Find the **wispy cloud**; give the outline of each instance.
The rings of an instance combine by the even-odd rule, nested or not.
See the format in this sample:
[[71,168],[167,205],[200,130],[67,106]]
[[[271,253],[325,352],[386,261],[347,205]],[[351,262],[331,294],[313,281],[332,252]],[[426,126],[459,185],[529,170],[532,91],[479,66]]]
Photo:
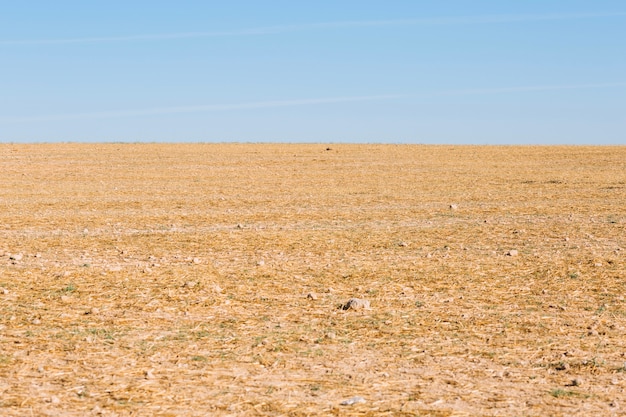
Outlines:
[[426,26],[487,24],[525,22],[592,19],[626,17],[626,12],[606,12],[602,13],[576,13],[542,14],[492,15],[403,19],[342,21],[272,26],[226,31],[206,31],[171,33],[88,37],[38,39],[0,40],[0,45],[4,46],[19,45],[41,45],[126,42],[171,40],[197,38],[241,37],[289,33],[293,32],[342,28],[397,26]]
[[338,103],[371,101],[396,99],[406,96],[395,94],[381,95],[338,97],[303,99],[245,102],[246,103],[202,105],[192,106],[163,107],[143,109],[91,112],[63,114],[27,117],[8,119],[0,119],[0,123],[19,123],[32,122],[63,121],[93,119],[101,119],[159,115],[168,115],[186,113],[194,113],[271,108]]
[[413,94],[395,94],[333,97],[266,101],[258,101],[228,104],[217,104],[190,106],[162,107],[154,108],[72,113],[64,114],[32,116],[0,119],[0,124],[11,124],[28,123],[120,118],[146,116],[217,112],[222,111],[250,110],[257,109],[345,103],[384,101],[389,101],[398,99],[413,100],[425,100],[435,97],[475,95],[505,94],[565,90],[599,89],[606,88],[621,88],[626,87],[626,82],[614,82],[612,83],[594,83],[580,84],[523,86],[495,88],[485,88],[446,90]]

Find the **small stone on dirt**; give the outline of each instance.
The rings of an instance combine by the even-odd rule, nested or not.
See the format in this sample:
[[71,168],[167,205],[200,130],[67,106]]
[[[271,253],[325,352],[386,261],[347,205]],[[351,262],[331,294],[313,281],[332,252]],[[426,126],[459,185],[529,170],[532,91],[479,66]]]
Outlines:
[[511,250],[507,252],[507,256],[512,256],[510,257],[518,256],[518,251],[516,250]]
[[364,403],[367,401],[362,397],[358,396],[356,396],[345,400],[340,403],[340,405],[347,406]]
[[9,259],[11,260],[18,261],[22,260],[23,256],[24,255],[20,253],[18,254],[14,254],[10,255]]
[[71,297],[67,296],[68,295],[64,295],[60,297],[61,301],[66,304],[70,303],[71,301]]
[[449,210],[456,210],[458,209],[458,205],[456,204],[450,204],[449,208],[451,209]]
[[368,300],[356,298],[351,298],[351,299],[346,302],[346,303],[342,305],[342,309],[344,310],[348,310],[352,309],[354,310],[365,309],[370,309],[370,303]]
[[306,297],[308,299],[315,300],[319,299],[318,298],[317,294],[313,293],[314,292],[309,292]]

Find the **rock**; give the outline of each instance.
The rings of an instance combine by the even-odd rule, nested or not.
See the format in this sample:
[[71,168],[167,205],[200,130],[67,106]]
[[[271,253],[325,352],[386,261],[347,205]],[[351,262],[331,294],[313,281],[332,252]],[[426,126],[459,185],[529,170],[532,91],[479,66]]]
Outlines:
[[311,292],[309,292],[306,297],[307,299],[316,300],[318,299],[318,297],[315,293]]
[[195,264],[200,264],[202,262],[200,258],[193,258],[192,262]]
[[449,210],[456,210],[458,209],[458,205],[456,204],[450,204],[449,208],[451,209]]
[[511,250],[507,252],[507,256],[512,256],[510,257],[518,256],[518,251],[516,250]]
[[362,397],[358,396],[354,396],[354,397],[347,399],[341,402],[340,405],[347,406],[364,403],[367,401]]
[[24,255],[20,253],[18,254],[13,254],[9,256],[10,261],[11,260],[18,261],[22,260],[23,256]]
[[60,297],[61,302],[66,303],[64,304],[69,304],[71,301],[71,297],[67,296],[68,295],[64,295]]
[[344,304],[340,307],[344,310],[349,310],[370,309],[370,303],[368,300],[356,298],[352,298],[349,300]]
[[260,260],[255,264],[258,266],[263,266],[265,265],[265,261],[264,260]]
[[572,379],[568,384],[567,382],[566,386],[577,387],[575,386],[580,386],[584,383],[583,382],[582,378],[576,378],[574,379]]

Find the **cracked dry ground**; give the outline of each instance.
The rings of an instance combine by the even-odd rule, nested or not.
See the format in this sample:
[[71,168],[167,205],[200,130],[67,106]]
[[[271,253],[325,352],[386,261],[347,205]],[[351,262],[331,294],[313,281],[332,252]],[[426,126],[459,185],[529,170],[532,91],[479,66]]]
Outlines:
[[[0,415],[35,416],[374,415],[618,415],[626,413],[626,302],[625,298],[626,147],[468,147],[388,145],[152,144],[0,144]],[[343,310],[337,307],[354,297],[369,300],[371,309]],[[366,401],[347,406],[340,403],[357,395]]]

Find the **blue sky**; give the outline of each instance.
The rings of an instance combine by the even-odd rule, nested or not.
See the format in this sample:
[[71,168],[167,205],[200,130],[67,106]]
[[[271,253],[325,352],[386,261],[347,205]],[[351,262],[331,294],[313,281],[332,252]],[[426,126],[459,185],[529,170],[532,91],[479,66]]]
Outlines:
[[107,141],[176,142],[180,141],[453,143],[458,144],[626,144],[626,4],[622,1],[535,0],[521,1],[369,1],[365,0],[267,1],[26,1],[0,1],[0,142]]

